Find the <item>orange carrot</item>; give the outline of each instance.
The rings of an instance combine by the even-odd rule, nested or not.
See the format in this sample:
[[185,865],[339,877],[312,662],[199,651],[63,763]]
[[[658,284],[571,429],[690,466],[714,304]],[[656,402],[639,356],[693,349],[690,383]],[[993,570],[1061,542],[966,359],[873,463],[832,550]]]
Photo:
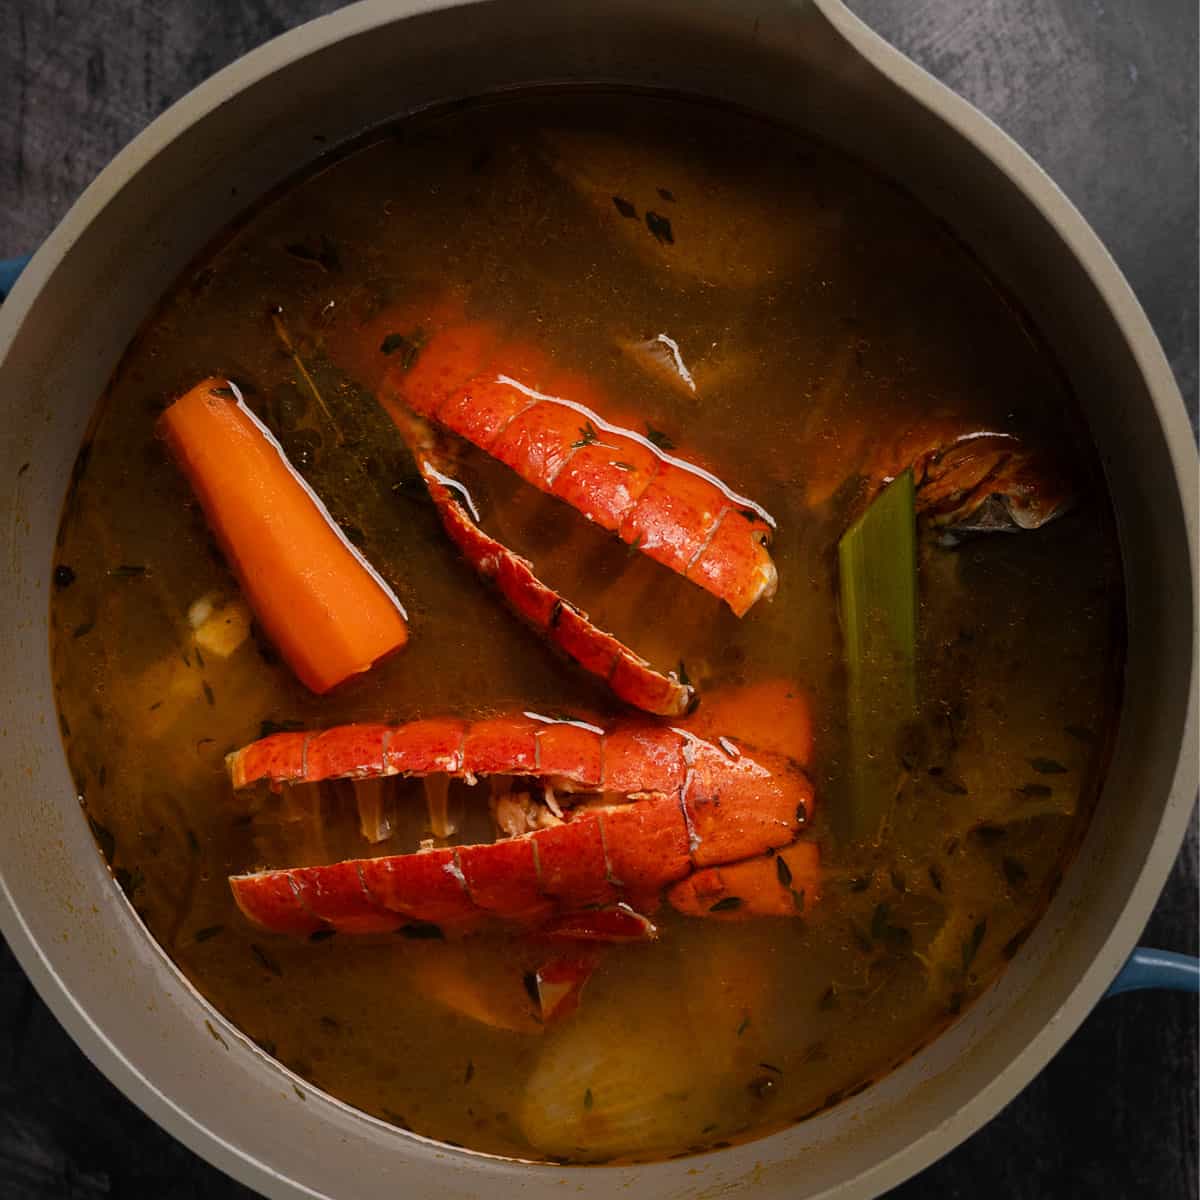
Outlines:
[[210,527],[262,627],[301,682],[317,694],[325,692],[405,644],[408,636],[404,610],[396,596],[341,532],[319,499],[291,466],[273,436],[244,403],[234,387],[223,380],[210,377],[176,400],[160,417],[159,430],[199,500]]

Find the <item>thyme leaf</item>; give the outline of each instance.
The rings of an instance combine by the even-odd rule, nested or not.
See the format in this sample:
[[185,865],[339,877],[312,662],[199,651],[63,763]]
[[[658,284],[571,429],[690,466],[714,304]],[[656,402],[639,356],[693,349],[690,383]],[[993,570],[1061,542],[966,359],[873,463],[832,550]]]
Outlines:
[[283,973],[282,969],[278,963],[259,945],[253,943],[249,946],[251,951],[262,966],[270,973],[278,977],[282,977]]
[[1031,765],[1035,771],[1041,774],[1060,774],[1067,773],[1067,768],[1062,764],[1056,760],[1043,757],[1036,757],[1029,760]]
[[402,927],[398,932],[406,938],[416,940],[440,940],[444,938],[443,930],[436,924],[425,922],[413,922]]
[[646,425],[646,437],[655,447],[663,451],[669,451],[675,448],[676,444],[667,434],[648,424]]
[[572,448],[585,448],[598,442],[598,433],[589,418],[584,425],[579,427],[580,439],[572,444]]
[[380,349],[383,354],[388,356],[398,353],[400,366],[405,371],[411,370],[426,342],[424,330],[418,329],[409,335],[392,332],[386,335],[381,344]]
[[674,237],[670,218],[648,210],[645,217],[647,227],[651,233],[660,244],[674,244]]
[[981,920],[975,925],[969,938],[964,940],[961,951],[962,961],[962,971],[965,975],[974,961],[983,940],[986,934],[987,922],[986,918]]

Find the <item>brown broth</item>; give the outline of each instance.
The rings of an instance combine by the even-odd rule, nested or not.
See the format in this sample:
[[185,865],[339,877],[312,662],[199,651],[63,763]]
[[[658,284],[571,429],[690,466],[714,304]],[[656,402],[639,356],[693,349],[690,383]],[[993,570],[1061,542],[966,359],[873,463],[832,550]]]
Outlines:
[[[947,429],[998,426],[1059,445],[1085,480],[1099,475],[1054,362],[970,255],[904,193],[843,156],[792,132],[711,106],[624,92],[520,96],[419,117],[315,170],[255,210],[178,282],[126,354],[101,404],[62,524],[51,652],[68,757],[103,849],[150,932],[219,1011],[305,1080],[373,1114],[443,1141],[503,1155],[592,1161],[663,1156],[757,1134],[815,1112],[890,1069],[943,1027],[995,977],[1043,910],[1090,813],[1120,699],[1121,569],[1102,489],[1085,487],[1073,513],[1032,534],[987,536],[947,549],[926,531],[920,547],[920,751],[904,769],[884,844],[846,849],[828,834],[830,813],[847,800],[846,698],[836,600],[836,541],[862,505],[855,481],[868,453],[944,411]],[[542,576],[666,670],[683,662],[701,690],[784,677],[811,696],[817,741],[811,771],[822,803],[810,835],[822,842],[825,883],[801,919],[716,923],[660,913],[661,940],[608,953],[571,1021],[543,1033],[521,1012],[522,945],[497,936],[457,942],[340,935],[317,943],[257,932],[235,910],[225,877],[249,869],[412,850],[423,833],[419,794],[393,784],[399,832],[373,848],[360,838],[344,789],[312,786],[278,798],[232,798],[222,757],[275,721],[318,727],[353,720],[534,710],[613,715],[620,706],[509,616],[447,543],[393,428],[333,362],[380,305],[431,294],[448,282],[465,289],[470,312],[497,320],[594,380],[624,416],[657,430],[775,515],[779,594],[738,620],[712,597],[625,547],[468,448],[460,452],[488,528],[537,561]],[[197,597],[237,592],[182,478],[155,437],[153,422],[168,400],[211,373],[232,377],[411,613],[411,643],[402,653],[324,697],[314,697],[253,637],[227,658],[197,655],[186,616]],[[440,1005],[416,981],[450,964],[489,981],[520,1032],[492,1028]],[[620,345],[663,332],[677,339],[697,380],[696,396],[647,373]],[[275,308],[347,441],[340,447],[272,325]],[[666,245],[641,220],[648,206],[672,227]],[[639,215],[622,217],[613,192]]]

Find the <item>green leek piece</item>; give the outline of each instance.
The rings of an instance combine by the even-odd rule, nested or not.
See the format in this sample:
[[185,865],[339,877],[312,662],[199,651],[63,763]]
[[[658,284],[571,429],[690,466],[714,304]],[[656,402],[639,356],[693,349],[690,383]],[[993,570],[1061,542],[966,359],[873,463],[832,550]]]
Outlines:
[[839,540],[840,611],[848,681],[848,718],[851,761],[847,793],[840,815],[840,832],[847,841],[877,840],[904,776],[900,750],[903,732],[916,718],[916,684],[917,580],[914,479],[910,469],[894,480]]

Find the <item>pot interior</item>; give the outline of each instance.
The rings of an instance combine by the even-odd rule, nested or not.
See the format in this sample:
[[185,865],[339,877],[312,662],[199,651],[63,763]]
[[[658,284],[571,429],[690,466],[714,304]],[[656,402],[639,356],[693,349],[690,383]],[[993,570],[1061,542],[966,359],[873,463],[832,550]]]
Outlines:
[[[647,1194],[678,1195],[755,1180],[770,1193],[815,1196],[855,1179],[842,1194],[869,1194],[950,1147],[1022,1085],[1079,1022],[1136,937],[1177,846],[1191,793],[1176,764],[1195,765],[1186,745],[1193,627],[1188,531],[1175,469],[1195,466],[1190,444],[1179,446],[1181,409],[1156,345],[1108,262],[1067,208],[1008,146],[920,78],[906,94],[858,54],[815,7],[769,6],[753,19],[718,4],[658,6],[651,14],[622,6],[527,4],[516,24],[511,6],[476,5],[386,21],[382,6],[363,5],[283,39],[221,75],[161,119],[90,190],[39,257],[5,314],[4,379],[22,414],[0,466],[11,512],[12,585],[2,600],[0,646],[11,683],[0,700],[10,748],[2,767],[8,835],[1,857],[10,941],[66,1025],[121,1086],[165,1125],[221,1166],[273,1195],[341,1194],[349,1170],[361,1195],[383,1195],[399,1184],[446,1192],[445,1162],[455,1162],[454,1189],[492,1193],[506,1181],[532,1195],[557,1190],[552,1177],[413,1140],[297,1083],[208,1008],[149,940],[101,865],[77,805],[58,741],[46,654],[46,607],[54,533],[76,450],[103,384],[155,299],[224,225],[320,151],[408,110],[534,83],[615,82],[709,95],[805,128],[893,176],[943,219],[1025,304],[1051,343],[1087,415],[1107,473],[1126,560],[1130,655],[1124,716],[1107,784],[1086,842],[1047,916],[1000,981],[960,1024],[865,1095],[769,1140],[688,1163],[569,1173],[572,1183],[601,1195],[634,1178]],[[1036,203],[959,131],[965,126],[1043,192]],[[855,35],[888,67],[897,64],[860,32]]]

